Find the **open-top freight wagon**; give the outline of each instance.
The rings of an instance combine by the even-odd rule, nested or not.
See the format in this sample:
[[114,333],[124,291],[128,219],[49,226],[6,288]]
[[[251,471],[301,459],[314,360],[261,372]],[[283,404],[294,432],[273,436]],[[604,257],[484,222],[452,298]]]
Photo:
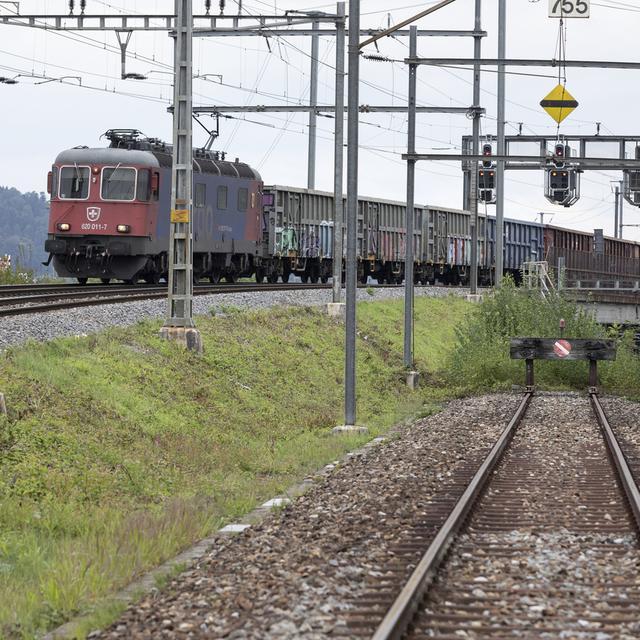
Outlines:
[[[77,278],[81,284],[92,278],[155,282],[167,277],[172,150],[171,146],[133,130],[109,130],[106,135],[110,142],[109,148],[76,147],[59,154],[48,177],[51,202],[48,238],[44,246],[59,276]],[[306,282],[326,282],[332,273],[334,204],[332,193],[282,186],[265,186],[259,174],[244,162],[227,160],[221,153],[198,149],[193,154],[193,270],[195,279],[230,280],[246,276],[273,282],[296,275]],[[506,218],[504,234],[504,270],[518,279],[524,262],[546,260],[555,267],[562,258],[570,280],[640,280],[640,244],[606,237],[598,239],[593,234]],[[416,205],[414,213],[414,278],[420,283],[467,284],[471,259],[470,212],[428,205]],[[358,202],[357,235],[358,275],[361,283],[373,278],[383,283],[399,283],[403,281],[406,241],[406,204],[391,200],[361,197]],[[495,265],[495,218],[480,215],[478,233],[479,283],[491,284]]]

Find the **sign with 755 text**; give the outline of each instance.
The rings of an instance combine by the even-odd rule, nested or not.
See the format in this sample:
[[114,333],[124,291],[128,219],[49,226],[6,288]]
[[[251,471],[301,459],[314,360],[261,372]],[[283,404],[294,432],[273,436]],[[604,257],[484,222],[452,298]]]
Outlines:
[[554,18],[589,18],[590,14],[590,0],[549,0],[549,17]]

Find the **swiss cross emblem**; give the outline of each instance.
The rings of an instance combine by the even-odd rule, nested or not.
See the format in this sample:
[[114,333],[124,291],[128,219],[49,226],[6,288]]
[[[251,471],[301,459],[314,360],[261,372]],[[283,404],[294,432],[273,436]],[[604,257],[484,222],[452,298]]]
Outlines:
[[91,222],[95,222],[100,218],[101,210],[99,207],[88,207],[87,210],[87,219]]

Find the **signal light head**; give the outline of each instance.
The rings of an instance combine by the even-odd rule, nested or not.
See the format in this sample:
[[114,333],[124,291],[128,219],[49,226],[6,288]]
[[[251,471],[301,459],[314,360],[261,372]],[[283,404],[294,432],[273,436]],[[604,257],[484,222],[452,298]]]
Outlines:
[[494,165],[491,160],[492,152],[492,145],[488,143],[483,145],[482,155],[487,159],[482,161],[482,166],[485,168],[490,168]]
[[559,157],[564,157],[565,155],[565,148],[564,144],[556,144],[555,147],[555,155]]

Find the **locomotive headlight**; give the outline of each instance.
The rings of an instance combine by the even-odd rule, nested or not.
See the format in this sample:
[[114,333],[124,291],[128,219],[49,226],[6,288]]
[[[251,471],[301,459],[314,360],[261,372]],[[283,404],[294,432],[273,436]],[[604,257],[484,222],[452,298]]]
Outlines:
[[69,231],[71,227],[69,223],[58,223],[57,225],[57,229],[60,231]]
[[117,231],[120,233],[128,233],[130,230],[130,226],[125,224],[121,224],[117,225]]

